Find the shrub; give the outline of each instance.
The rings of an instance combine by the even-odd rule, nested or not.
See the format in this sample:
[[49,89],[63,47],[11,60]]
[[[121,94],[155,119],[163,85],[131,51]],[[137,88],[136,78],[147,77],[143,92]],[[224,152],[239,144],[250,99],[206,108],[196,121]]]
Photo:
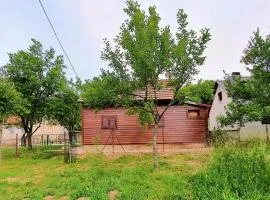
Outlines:
[[212,162],[207,170],[199,173],[192,178],[191,184],[194,199],[220,199],[224,200],[231,199],[270,199],[270,170],[268,161],[265,159],[268,152],[268,148],[266,143],[256,143],[251,146],[245,147],[245,145],[225,147],[217,150]]
[[225,131],[220,129],[216,129],[212,131],[210,135],[209,141],[208,141],[211,146],[220,147],[220,146],[224,146],[228,144],[232,144],[236,142],[237,142],[237,140],[235,136],[233,136],[232,132],[231,134],[227,131]]

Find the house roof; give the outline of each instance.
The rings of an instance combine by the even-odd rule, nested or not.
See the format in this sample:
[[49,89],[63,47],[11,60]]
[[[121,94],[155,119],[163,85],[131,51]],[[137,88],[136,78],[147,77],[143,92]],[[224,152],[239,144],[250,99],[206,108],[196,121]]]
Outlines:
[[[215,94],[218,86],[224,87],[226,90],[225,85],[225,80],[216,80],[215,83],[213,94]],[[244,80],[242,81],[247,80],[250,78],[247,76],[243,76],[237,75],[240,76],[241,80]],[[230,81],[233,81],[233,76],[232,74],[229,78]]]
[[[173,89],[170,87],[166,87],[161,89],[157,91],[156,92],[156,96],[158,100],[169,100],[173,99],[174,95]],[[145,98],[146,94],[146,92],[144,91],[138,91],[133,94],[137,95],[135,96],[135,100],[143,100]],[[155,94],[153,90],[149,89],[148,92],[147,97],[150,98],[155,98]]]
[[19,125],[21,123],[21,119],[17,116],[11,116],[7,118],[4,122],[5,125]]
[[[158,100],[172,100],[174,97],[174,93],[172,87],[166,87],[161,89],[157,91],[156,90],[156,95]],[[195,106],[204,107],[211,107],[211,105],[207,104],[198,103],[189,101],[187,101],[183,103],[183,104]],[[134,94],[139,96],[135,96],[135,100],[143,100],[145,97],[145,92],[143,91],[134,92],[136,93]],[[148,98],[155,98],[155,95],[153,90],[149,90],[151,91],[148,91]]]

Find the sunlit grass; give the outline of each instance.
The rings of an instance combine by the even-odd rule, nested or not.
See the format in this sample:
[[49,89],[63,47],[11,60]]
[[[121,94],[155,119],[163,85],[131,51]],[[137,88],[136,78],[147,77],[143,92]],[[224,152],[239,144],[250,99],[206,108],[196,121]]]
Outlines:
[[116,197],[116,199],[135,200],[155,200],[163,199],[168,200],[187,199],[218,199],[222,200],[243,199],[270,199],[270,158],[269,144],[264,142],[246,143],[236,144],[232,146],[220,147],[212,152],[182,153],[159,154],[159,170],[153,170],[152,165],[152,154],[129,154],[121,155],[115,154],[105,155],[101,154],[89,155],[83,158],[78,158],[76,163],[68,164],[64,164],[64,159],[62,155],[58,155],[52,154],[52,149],[42,148],[35,149],[31,152],[21,148],[19,157],[14,157],[15,153],[14,149],[7,149],[3,150],[3,158],[0,168],[0,199],[31,199],[35,200],[47,198],[48,199],[76,199],[83,197],[96,200],[103,199],[109,199],[110,195]]
[[44,153],[45,149],[37,149],[32,152],[28,152],[27,150],[23,150],[18,158],[14,157],[14,149],[4,150],[4,159],[0,168],[0,199],[43,199],[44,197],[53,196],[56,200],[66,196],[70,199],[76,199],[80,197],[87,197],[90,199],[108,199],[108,195],[112,190],[117,194],[117,199],[178,199],[189,198],[190,195],[187,189],[188,178],[206,164],[209,157],[208,155],[186,154],[169,154],[160,156],[159,170],[154,171],[152,168],[152,154],[123,155],[89,155],[85,158],[77,159],[77,162],[72,164],[64,164],[63,160],[63,156],[49,156]]

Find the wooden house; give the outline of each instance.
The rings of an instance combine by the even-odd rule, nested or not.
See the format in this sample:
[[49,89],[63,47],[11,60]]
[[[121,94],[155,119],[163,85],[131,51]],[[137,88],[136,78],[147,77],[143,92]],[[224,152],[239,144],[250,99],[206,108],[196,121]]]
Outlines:
[[[82,142],[84,145],[103,144],[119,144],[123,145],[130,144],[151,144],[152,140],[152,129],[149,127],[141,125],[136,115],[131,115],[127,114],[127,110],[124,108],[108,108],[98,111],[87,107],[83,107],[82,116]],[[164,114],[159,127],[157,138],[158,144],[180,144],[201,143],[205,143],[208,130],[208,114],[210,105],[191,103],[193,102],[188,102],[182,105],[173,105]],[[163,89],[156,94],[160,103],[159,110],[163,110],[165,108],[164,103],[171,100],[172,96],[172,90],[168,89]]]

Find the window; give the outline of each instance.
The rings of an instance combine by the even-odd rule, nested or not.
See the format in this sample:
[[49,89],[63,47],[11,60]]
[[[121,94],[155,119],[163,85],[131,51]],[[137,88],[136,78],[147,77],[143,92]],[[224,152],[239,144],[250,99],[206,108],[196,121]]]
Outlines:
[[117,129],[117,116],[111,116],[107,115],[109,116],[102,116],[101,121],[101,128],[104,129]]
[[187,113],[187,117],[190,118],[196,118],[200,117],[200,110],[188,110]]
[[220,92],[219,91],[218,96],[219,101],[222,101],[222,92]]
[[270,124],[270,116],[268,115],[264,115],[261,120],[261,123],[264,124]]

